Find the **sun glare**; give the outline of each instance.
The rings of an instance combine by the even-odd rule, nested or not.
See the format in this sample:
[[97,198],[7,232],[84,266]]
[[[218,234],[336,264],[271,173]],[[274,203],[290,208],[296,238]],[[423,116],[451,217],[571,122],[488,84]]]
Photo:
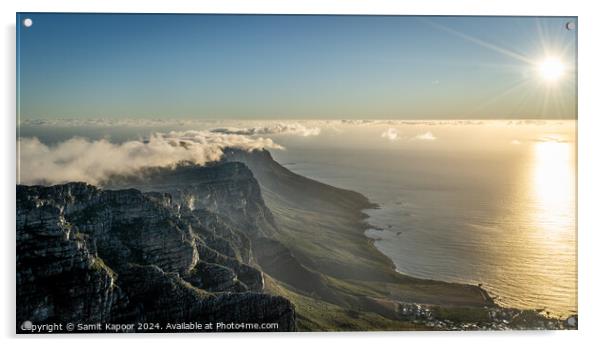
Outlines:
[[561,78],[564,73],[565,67],[563,63],[559,59],[550,57],[551,58],[547,58],[538,64],[538,70],[542,78],[547,81],[555,81]]
[[541,142],[534,145],[534,168],[532,181],[532,185],[535,191],[536,208],[533,218],[536,224],[540,226],[541,230],[549,233],[553,231],[565,233],[571,230],[564,224],[566,221],[566,213],[571,209],[571,197],[575,195],[573,189],[574,179],[573,172],[574,168],[571,155],[571,147],[569,143],[549,141],[547,142]]

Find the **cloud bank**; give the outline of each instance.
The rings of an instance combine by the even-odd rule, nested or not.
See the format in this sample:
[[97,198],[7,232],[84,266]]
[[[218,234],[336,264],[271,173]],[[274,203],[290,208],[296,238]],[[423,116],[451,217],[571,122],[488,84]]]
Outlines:
[[276,123],[266,126],[242,128],[220,128],[212,129],[211,132],[216,133],[231,134],[252,136],[255,135],[275,135],[280,134],[306,136],[316,136],[320,134],[321,129],[317,127],[308,127],[298,123]]
[[[173,126],[192,127],[201,127],[205,130],[209,127],[222,127],[226,129],[250,130],[254,128],[256,133],[284,133],[303,134],[305,129],[311,134],[319,133],[319,128],[309,126],[331,126],[342,125],[359,126],[382,125],[396,126],[407,125],[480,125],[485,123],[498,122],[509,125],[535,124],[542,125],[547,123],[543,120],[524,120],[510,121],[492,120],[488,121],[476,120],[439,120],[383,119],[358,119],[326,120],[294,120],[276,119],[269,121],[224,119],[208,119],[200,118],[196,119],[148,118],[67,118],[45,119],[26,118],[20,120],[20,124],[25,126],[46,127],[165,127]],[[235,128],[227,128],[231,126]]]
[[172,167],[183,161],[187,161],[202,165],[220,159],[225,148],[236,148],[250,151],[256,149],[283,149],[283,147],[266,138],[251,138],[247,136],[215,133],[204,131],[176,131],[167,133],[155,133],[147,140],[129,141],[117,144],[106,140],[91,141],[83,138],[73,138],[50,147],[35,138],[23,138],[19,140],[19,180],[21,184],[56,184],[74,181],[82,181],[97,185],[113,174],[131,174],[141,169],[151,167]]
[[193,119],[159,119],[137,118],[118,118],[114,119],[108,118],[59,118],[55,119],[21,119],[20,124],[25,126],[48,127],[157,127],[180,126],[217,126],[224,122],[221,120]]

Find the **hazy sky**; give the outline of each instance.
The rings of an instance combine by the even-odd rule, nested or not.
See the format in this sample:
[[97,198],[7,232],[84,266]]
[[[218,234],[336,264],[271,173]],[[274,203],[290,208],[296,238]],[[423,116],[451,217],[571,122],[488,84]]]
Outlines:
[[[49,14],[17,14],[18,91],[20,116],[24,119],[41,118],[162,118],[315,119],[534,118],[576,118],[576,29],[568,30],[565,25],[576,18],[492,17],[316,16]],[[542,64],[547,58],[561,65],[562,72],[551,80],[541,73]],[[34,24],[27,28],[20,23],[30,17]]]

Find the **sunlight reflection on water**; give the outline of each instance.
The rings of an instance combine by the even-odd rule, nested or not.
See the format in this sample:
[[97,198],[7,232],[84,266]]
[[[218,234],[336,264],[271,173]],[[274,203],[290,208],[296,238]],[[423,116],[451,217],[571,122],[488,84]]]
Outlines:
[[[322,149],[310,153],[290,146],[288,152],[280,156],[296,163],[292,170],[334,185],[359,191],[382,206],[377,210],[367,210],[369,222],[383,230],[370,229],[366,234],[376,240],[375,245],[394,261],[399,272],[417,277],[476,284],[480,283],[503,305],[512,307],[545,309],[556,315],[566,316],[577,311],[576,192],[575,187],[576,160],[573,122],[565,122],[556,126],[475,126],[471,128],[430,128],[440,139],[428,144],[397,141],[387,150]],[[413,129],[401,129],[407,133]]]

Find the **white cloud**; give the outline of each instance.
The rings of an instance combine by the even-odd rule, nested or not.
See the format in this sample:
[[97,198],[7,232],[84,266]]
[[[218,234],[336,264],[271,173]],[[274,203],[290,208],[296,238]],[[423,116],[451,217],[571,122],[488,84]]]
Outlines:
[[320,134],[321,129],[318,125],[328,125],[329,121],[283,121],[279,120],[269,121],[251,121],[229,120],[225,119],[219,120],[195,119],[134,119],[120,118],[118,119],[28,119],[22,120],[20,124],[24,126],[43,127],[143,127],[165,129],[170,127],[175,128],[183,128],[188,129],[192,128],[206,130],[211,129],[210,131],[216,133],[253,136],[258,135],[274,135],[281,134],[285,135],[316,136]]
[[387,126],[445,126],[449,125],[458,126],[475,125],[494,124],[500,121],[496,120],[491,120],[487,121],[479,120],[472,120],[468,119],[464,120],[441,120],[397,119],[382,119],[378,120],[344,120],[332,121],[329,123],[333,124],[337,123],[341,125],[366,126],[376,126],[380,125]]
[[428,131],[427,132],[422,134],[417,135],[412,139],[421,140],[432,141],[437,139],[432,132]]
[[381,137],[385,138],[391,141],[395,141],[399,139],[400,138],[399,135],[398,131],[394,128],[389,128],[381,134]]
[[229,147],[247,150],[262,149],[284,149],[269,138],[251,138],[247,136],[213,133],[205,131],[179,131],[181,132],[155,133],[146,141],[137,140],[120,143],[112,143],[107,140],[97,140],[93,141],[81,138],[73,138],[53,146],[49,146],[40,142],[37,138],[23,138],[19,140],[19,179],[21,184],[55,184],[73,181],[82,181],[94,184],[100,183],[112,174],[130,174],[147,167],[171,167],[182,161],[189,161],[201,165],[221,159],[223,149]]
[[515,145],[520,145],[521,143],[521,141],[515,139],[511,141],[510,144]]
[[298,123],[284,123],[281,122],[264,126],[260,126],[244,128],[237,128],[233,127],[212,129],[211,132],[216,133],[232,134],[253,136],[254,135],[273,135],[280,134],[306,136],[316,136],[320,134],[321,129],[317,127],[308,127]]
[[350,119],[352,120],[341,120],[337,122],[340,122],[341,124],[352,125],[368,125],[377,124],[382,121],[378,120],[356,120]]
[[549,135],[547,136],[543,136],[534,140],[534,142],[549,142],[562,143],[566,143],[567,141],[559,135]]
[[393,128],[389,128],[381,134],[381,137],[393,141],[401,140],[403,139],[407,141],[417,140],[428,141],[433,141],[438,138],[430,131],[411,137],[406,136],[402,136],[397,129]]

